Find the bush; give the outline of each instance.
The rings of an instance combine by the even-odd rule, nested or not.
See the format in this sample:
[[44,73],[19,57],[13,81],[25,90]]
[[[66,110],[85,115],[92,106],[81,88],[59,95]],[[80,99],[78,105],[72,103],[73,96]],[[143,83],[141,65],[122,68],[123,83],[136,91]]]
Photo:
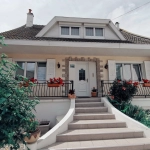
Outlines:
[[17,76],[17,80],[15,80],[14,76],[15,72],[19,66],[10,62],[6,60],[7,56],[3,54],[2,53],[0,64],[0,148],[2,148],[6,146],[6,145],[11,146],[11,149],[17,149],[20,147],[19,144],[20,143],[26,144],[24,140],[25,135],[24,133],[29,131],[32,128],[33,130],[33,126],[31,127],[31,122],[32,124],[35,122],[36,125],[36,121],[32,121],[35,117],[33,113],[32,112],[35,108],[36,104],[38,104],[38,100],[37,98],[31,99],[28,97],[28,94],[33,91],[31,91],[31,87],[33,86],[33,82],[29,82],[29,86],[28,87],[20,86],[20,83],[24,81],[28,82],[28,79],[23,77],[24,76]]
[[110,92],[112,99],[115,99],[118,103],[122,104],[120,103],[126,102],[126,103],[130,102],[133,97],[137,91],[137,90],[138,83],[137,82],[133,83],[131,82],[133,81],[127,81],[129,82],[125,81],[116,80],[112,83],[114,84],[110,87]]

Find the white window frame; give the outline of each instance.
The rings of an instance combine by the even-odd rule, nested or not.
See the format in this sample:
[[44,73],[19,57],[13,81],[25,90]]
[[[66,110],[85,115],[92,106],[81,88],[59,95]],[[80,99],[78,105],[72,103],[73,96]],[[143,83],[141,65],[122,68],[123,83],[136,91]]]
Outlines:
[[[140,64],[141,66],[140,75],[141,79],[142,80],[138,82],[142,82],[143,75],[142,68],[142,63],[144,62],[138,62],[140,63],[136,62],[137,63],[133,62],[135,63],[131,62],[116,62],[116,66],[118,64],[122,64],[122,79],[120,80],[124,80],[124,72],[125,74],[124,69],[124,64],[129,64],[130,65],[131,75],[131,80],[135,81],[133,75],[133,65],[136,64]],[[116,77],[117,77],[117,76],[116,75]]]
[[[84,26],[84,38],[95,39],[105,39],[105,28],[100,26],[93,26],[95,27],[89,26]],[[103,36],[96,36],[95,32],[95,28],[102,28],[103,30]],[[93,28],[93,36],[87,36],[86,33],[86,28]]]
[[[37,63],[40,62],[45,62],[46,64],[46,69],[47,67],[47,61],[45,60],[28,60],[24,59],[26,60],[22,59],[24,60],[19,59],[15,59],[14,61],[15,63],[20,62],[24,62],[25,63],[24,68],[24,77],[26,77],[26,73],[27,65],[28,62],[32,62],[35,63],[34,72],[34,79],[37,79]],[[16,74],[15,73],[15,75],[16,75]]]
[[[59,25],[59,33],[60,37],[71,38],[81,38],[81,26],[77,25],[78,26],[74,25]],[[78,27],[79,29],[79,35],[71,35],[71,27]],[[69,27],[69,35],[62,35],[61,32],[61,27]]]

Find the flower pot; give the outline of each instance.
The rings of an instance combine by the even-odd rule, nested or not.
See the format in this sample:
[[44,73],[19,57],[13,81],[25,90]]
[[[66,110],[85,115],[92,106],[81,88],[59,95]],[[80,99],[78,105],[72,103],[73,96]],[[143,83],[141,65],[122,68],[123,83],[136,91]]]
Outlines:
[[47,83],[48,87],[58,87],[62,86],[62,84],[56,83]]
[[97,92],[91,92],[91,96],[93,97],[97,97]]
[[50,121],[41,121],[39,124],[39,128],[41,132],[41,135],[43,135],[47,132],[49,131],[50,127]]
[[40,129],[38,129],[34,132],[28,134],[30,134],[30,137],[25,137],[25,139],[23,140],[27,141],[25,142],[29,144],[34,143],[39,139],[41,133]]
[[68,98],[71,99],[75,99],[76,97],[76,95],[74,94],[70,95],[72,94],[68,94]]
[[150,87],[150,83],[143,83],[143,87]]

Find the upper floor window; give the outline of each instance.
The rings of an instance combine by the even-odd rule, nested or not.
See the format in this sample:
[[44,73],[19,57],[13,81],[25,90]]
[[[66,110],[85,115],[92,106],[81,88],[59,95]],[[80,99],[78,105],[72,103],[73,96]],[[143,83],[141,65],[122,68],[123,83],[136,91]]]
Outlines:
[[75,36],[79,36],[79,27],[71,27],[61,26],[61,35]]
[[103,36],[103,28],[96,28],[90,27],[86,27],[86,36]]

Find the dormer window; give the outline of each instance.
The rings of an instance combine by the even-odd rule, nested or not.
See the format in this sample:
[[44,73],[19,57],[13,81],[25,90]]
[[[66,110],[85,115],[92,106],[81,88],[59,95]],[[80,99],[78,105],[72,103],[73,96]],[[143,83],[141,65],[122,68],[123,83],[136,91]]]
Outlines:
[[78,38],[80,34],[79,31],[79,27],[73,27],[61,26],[61,36],[67,36],[74,37],[78,36]]
[[103,37],[104,36],[103,31],[104,33],[103,29],[104,30],[103,28],[98,28],[90,27],[86,27],[85,30],[86,34],[85,35],[89,37]]

